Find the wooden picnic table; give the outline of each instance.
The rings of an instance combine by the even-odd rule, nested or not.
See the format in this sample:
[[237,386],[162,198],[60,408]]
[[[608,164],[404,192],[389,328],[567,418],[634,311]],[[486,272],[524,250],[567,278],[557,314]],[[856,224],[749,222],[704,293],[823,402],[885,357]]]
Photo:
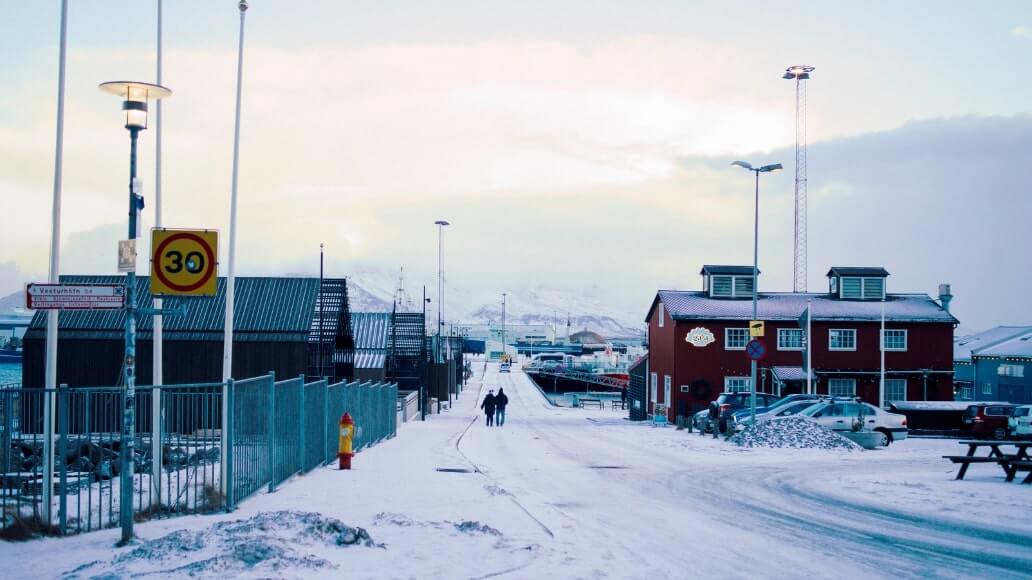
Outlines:
[[[993,463],[999,465],[1004,471],[1008,482],[1012,481],[1018,471],[1029,471],[1029,475],[1021,483],[1032,484],[1032,472],[1030,468],[1032,464],[1032,459],[1029,455],[1028,449],[1032,446],[1032,441],[980,440],[959,441],[960,445],[968,445],[967,455],[959,456],[946,455],[942,457],[948,459],[955,464],[960,463],[960,468],[955,479],[963,480],[969,466],[973,463]],[[1011,446],[1016,448],[1016,453],[1005,453],[1001,450],[1001,446]],[[989,455],[976,455],[976,450],[985,447],[989,447]]]

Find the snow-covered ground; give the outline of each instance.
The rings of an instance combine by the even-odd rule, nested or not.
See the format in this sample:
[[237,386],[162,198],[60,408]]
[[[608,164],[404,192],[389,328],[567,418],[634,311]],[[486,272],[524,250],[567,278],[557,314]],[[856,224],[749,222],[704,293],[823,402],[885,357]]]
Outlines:
[[[866,452],[746,448],[679,430],[629,423],[619,412],[552,407],[522,373],[498,374],[493,364],[469,386],[451,411],[402,426],[398,437],[356,455],[352,472],[323,468],[248,500],[233,514],[188,517],[138,524],[136,544],[114,549],[119,530],[0,546],[5,578],[159,576],[328,577],[371,578],[532,578],[845,577],[1028,577],[1032,568],[1032,487],[1005,482],[998,466],[973,465],[966,481],[954,481],[955,468],[939,456],[962,452],[956,441],[912,438],[886,449]],[[475,408],[488,387],[504,387],[510,399],[506,426],[487,428]]]

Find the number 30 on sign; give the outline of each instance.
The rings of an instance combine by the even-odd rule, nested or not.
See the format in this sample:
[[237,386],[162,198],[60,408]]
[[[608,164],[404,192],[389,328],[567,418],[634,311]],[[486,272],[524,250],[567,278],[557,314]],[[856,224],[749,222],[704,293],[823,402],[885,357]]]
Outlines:
[[151,294],[156,295],[212,296],[216,293],[217,283],[217,230],[173,230],[156,228],[152,230],[151,257]]

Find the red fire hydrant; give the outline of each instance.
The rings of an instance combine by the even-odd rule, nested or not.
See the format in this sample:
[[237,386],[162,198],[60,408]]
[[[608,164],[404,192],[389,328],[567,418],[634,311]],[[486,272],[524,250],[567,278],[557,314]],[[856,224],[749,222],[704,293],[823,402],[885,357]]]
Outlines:
[[355,426],[352,417],[346,411],[339,421],[339,439],[338,458],[340,470],[351,470],[351,459],[354,454],[352,450],[353,435]]

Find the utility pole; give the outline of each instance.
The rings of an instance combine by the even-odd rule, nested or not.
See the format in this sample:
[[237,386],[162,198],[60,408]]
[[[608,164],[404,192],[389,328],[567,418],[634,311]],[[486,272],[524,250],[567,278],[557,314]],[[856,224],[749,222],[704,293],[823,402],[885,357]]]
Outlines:
[[506,301],[507,293],[503,292],[502,295],[502,337],[503,355],[507,354],[506,347]]

